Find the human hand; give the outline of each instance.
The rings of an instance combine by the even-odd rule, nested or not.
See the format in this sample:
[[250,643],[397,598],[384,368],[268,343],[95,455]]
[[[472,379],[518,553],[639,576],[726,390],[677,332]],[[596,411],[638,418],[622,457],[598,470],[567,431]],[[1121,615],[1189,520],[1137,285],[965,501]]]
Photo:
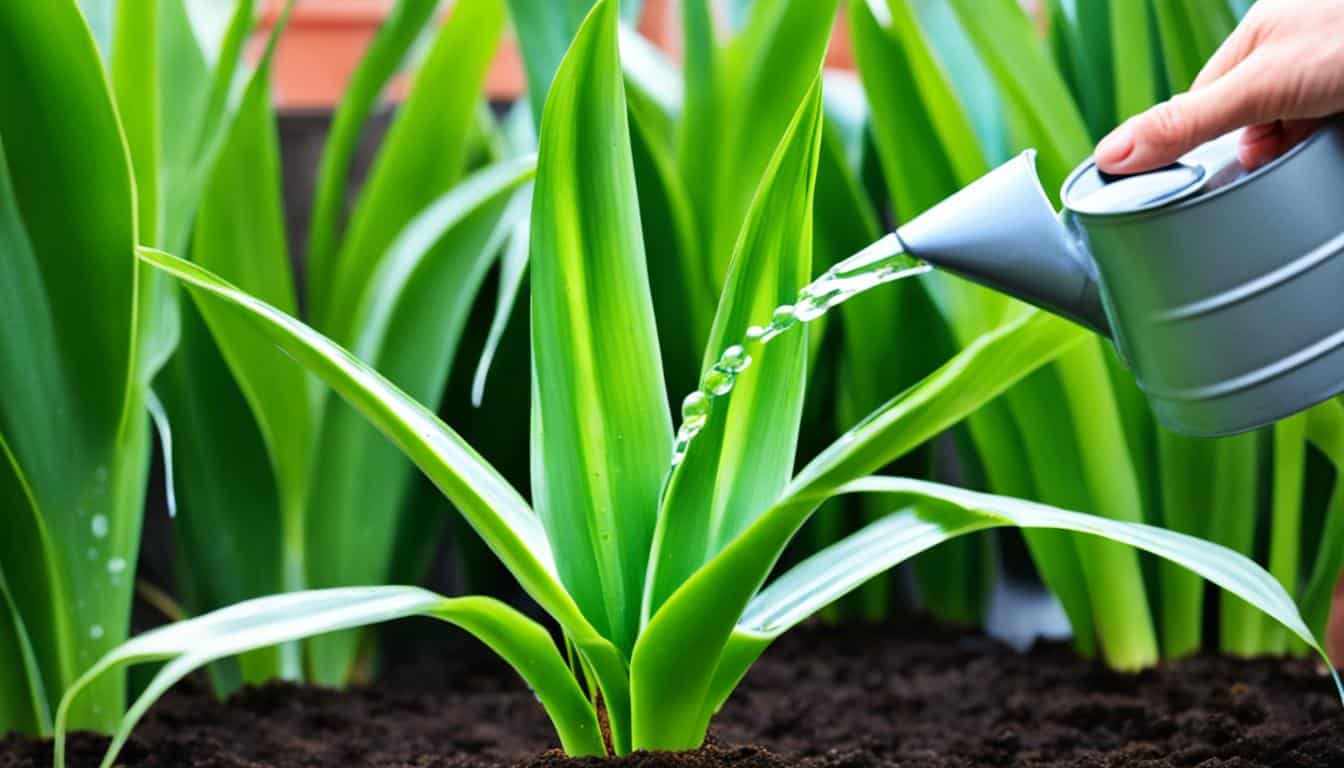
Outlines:
[[1259,0],[1205,66],[1189,90],[1128,120],[1099,143],[1094,158],[1102,171],[1121,174],[1136,173],[1169,164],[1197,146],[1239,128],[1247,127],[1240,140],[1239,159],[1246,168],[1258,168],[1289,149],[1316,129],[1320,119],[1344,111],[1344,0]]

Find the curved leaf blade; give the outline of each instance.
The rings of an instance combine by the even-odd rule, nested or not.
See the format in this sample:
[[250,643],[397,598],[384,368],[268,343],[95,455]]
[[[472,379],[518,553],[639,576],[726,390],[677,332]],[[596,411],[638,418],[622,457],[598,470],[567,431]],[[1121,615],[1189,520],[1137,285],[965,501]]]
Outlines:
[[537,507],[558,557],[561,577],[592,624],[626,653],[633,647],[662,474],[670,454],[672,437],[643,245],[618,48],[616,3],[605,0],[596,4],[557,71],[548,96],[543,119],[531,227],[532,344],[539,410],[540,442],[532,450],[540,457]]
[[655,613],[641,635],[631,662],[636,747],[650,749],[686,749],[696,747],[703,738],[707,717],[702,708],[714,684],[716,667],[734,626],[789,542],[815,509],[814,499],[824,498],[826,491],[869,474],[962,419],[1022,378],[1075,345],[1086,332],[1061,319],[1028,309],[1019,319],[981,338],[925,380],[883,406],[815,458],[784,490],[777,503],[683,584]]
[[[1005,526],[1067,531],[1138,548],[1188,569],[1249,603],[1290,631],[1330,663],[1290,596],[1274,577],[1249,558],[1210,541],[1144,524],[1112,520],[1003,496],[996,496],[920,480],[877,476],[859,479],[834,490],[833,494],[878,494],[899,509],[789,570],[754,598],[744,613],[724,655],[726,664],[717,671],[712,704],[721,704],[758,654],[775,638],[868,579],[932,547],[976,531]],[[1331,672],[1344,704],[1344,685],[1332,667]]]
[[308,303],[312,306],[323,306],[331,278],[330,272],[337,253],[343,229],[348,176],[358,145],[360,134],[388,82],[403,63],[438,4],[438,0],[398,0],[379,29],[352,76],[334,116],[318,167],[308,236],[306,270]]
[[[75,2],[19,4],[0,14],[0,277],[0,318],[11,331],[0,336],[0,459],[8,476],[0,502],[12,515],[0,540],[0,561],[42,672],[43,686],[52,697],[126,634],[130,580],[109,575],[109,561],[133,561],[138,543],[148,444],[136,322],[135,211],[129,158],[98,50]],[[81,726],[105,727],[121,704],[122,682],[110,679],[74,716]]]
[[138,252],[142,261],[169,274],[186,284],[200,303],[212,302],[247,317],[267,338],[341,394],[395,442],[455,504],[534,598],[572,632],[582,635],[585,622],[573,620],[578,611],[555,577],[552,555],[539,520],[513,488],[468,445],[426,408],[410,398],[362,361],[296,319],[243,292],[195,264],[159,251],[141,248]]
[[398,234],[421,211],[460,179],[465,169],[470,136],[477,117],[477,107],[487,73],[502,34],[505,19],[504,0],[458,0],[452,10],[387,134],[355,207],[334,264],[328,265],[329,296],[311,309],[316,326],[341,343],[349,344],[357,331],[351,323],[347,308],[357,306],[360,296]]
[[[771,342],[768,349],[754,348],[760,359],[739,375],[730,395],[713,400],[708,423],[692,442],[683,461],[671,469],[662,500],[644,607],[646,618],[697,569],[764,511],[787,482],[794,464],[806,377],[807,329],[802,327]],[[743,225],[702,366],[707,375],[726,346],[743,339],[749,324],[766,325],[774,308],[792,302],[811,275],[814,197],[823,121],[821,82],[818,76],[796,113],[761,181],[761,186]]]
[[[517,221],[526,217],[526,197],[518,191],[534,174],[535,158],[527,156],[490,166],[464,180],[417,216],[396,240],[366,289],[362,304],[352,312],[358,333],[353,351],[413,399],[437,411],[468,316],[481,285],[503,243]],[[320,439],[315,455],[305,543],[308,587],[329,587],[386,582],[391,576],[395,539],[412,477],[412,464],[355,410],[340,400],[327,398]],[[359,650],[356,635],[344,632],[312,643],[311,668],[317,681],[339,685],[347,679]]]
[[595,713],[545,628],[500,601],[483,597],[446,598],[418,587],[389,586],[306,591],[254,599],[142,634],[112,651],[70,688],[60,705],[56,723],[56,766],[63,768],[68,709],[88,683],[116,669],[143,662],[167,661],[120,721],[102,762],[102,768],[110,768],[138,720],[173,684],[197,668],[220,658],[338,630],[364,626],[412,616],[426,616],[457,625],[481,640],[513,667],[533,689],[556,727],[566,752],[575,755],[600,755],[604,751]]

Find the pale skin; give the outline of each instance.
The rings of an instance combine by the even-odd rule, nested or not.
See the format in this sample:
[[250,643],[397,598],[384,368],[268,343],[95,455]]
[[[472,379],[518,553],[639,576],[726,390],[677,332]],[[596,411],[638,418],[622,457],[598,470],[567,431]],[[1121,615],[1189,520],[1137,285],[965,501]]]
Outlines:
[[[1095,159],[1104,171],[1122,174],[1135,173],[1167,165],[1198,145],[1240,128],[1246,128],[1239,145],[1239,161],[1252,169],[1270,162],[1311,133],[1325,118],[1344,113],[1344,0],[1258,0],[1232,35],[1205,65],[1190,90],[1133,117],[1107,136],[1096,148]],[[1344,664],[1344,577],[1336,588],[1325,640],[1328,653],[1335,665]]]
[[1103,171],[1120,174],[1138,173],[1172,163],[1194,147],[1244,126],[1238,157],[1247,168],[1256,168],[1276,158],[1314,130],[1323,118],[1344,112],[1344,0],[1258,0],[1232,34],[1205,65],[1190,90],[1129,119],[1099,143],[1094,156]]

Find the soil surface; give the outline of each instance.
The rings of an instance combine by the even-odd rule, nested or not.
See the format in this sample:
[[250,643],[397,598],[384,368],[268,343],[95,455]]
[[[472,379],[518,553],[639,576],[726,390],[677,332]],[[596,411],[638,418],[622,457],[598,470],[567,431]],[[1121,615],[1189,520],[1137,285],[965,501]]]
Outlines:
[[[1330,682],[1311,662],[1200,657],[1131,676],[1112,673],[1078,658],[1062,645],[1042,644],[1021,655],[990,639],[926,626],[872,628],[815,626],[793,632],[768,651],[715,721],[707,748],[687,754],[638,754],[619,760],[567,760],[555,751],[556,742],[539,705],[509,670],[474,646],[450,641],[437,658],[400,663],[379,685],[344,693],[280,683],[243,691],[224,703],[216,703],[199,680],[182,683],[142,722],[117,764],[149,768],[258,768],[274,766],[367,766],[421,768],[524,766],[535,768],[619,767],[864,768],[871,766],[1025,766],[1247,768],[1254,766],[1344,767],[1344,712]],[[12,738],[0,741],[0,768],[49,767],[51,744]],[[105,739],[79,733],[72,738],[72,768],[96,767]]]

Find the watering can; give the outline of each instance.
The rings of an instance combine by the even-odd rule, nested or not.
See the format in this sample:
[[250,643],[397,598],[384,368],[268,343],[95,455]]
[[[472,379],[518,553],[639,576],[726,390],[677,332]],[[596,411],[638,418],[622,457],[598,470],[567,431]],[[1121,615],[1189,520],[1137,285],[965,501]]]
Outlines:
[[1056,214],[1036,176],[1034,151],[1027,151],[900,228],[896,234],[908,255],[1072,320],[1111,339],[1162,423],[1178,433],[1210,438],[1260,427],[1308,408],[1344,390],[1344,121],[1334,120],[1279,159],[1249,173],[1236,161],[1237,133],[1201,146],[1167,167],[1131,176],[1106,175],[1090,160],[1075,169],[1062,187],[1063,212]]

